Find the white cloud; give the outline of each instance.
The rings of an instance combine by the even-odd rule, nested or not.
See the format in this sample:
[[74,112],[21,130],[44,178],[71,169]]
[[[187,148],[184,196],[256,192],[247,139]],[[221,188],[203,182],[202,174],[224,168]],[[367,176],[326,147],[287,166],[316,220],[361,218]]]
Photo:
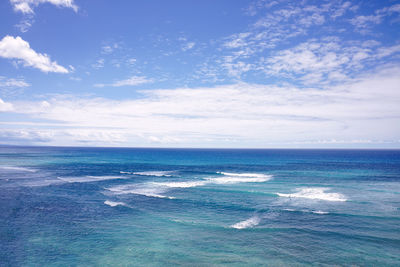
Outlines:
[[288,49],[278,51],[268,58],[264,60],[261,67],[268,75],[290,78],[302,81],[306,84],[321,84],[346,80],[348,76],[353,75],[355,70],[362,70],[367,66],[371,67],[371,64],[378,65],[382,59],[400,52],[400,46],[396,45],[387,47],[381,46],[375,46],[380,43],[367,42],[371,44],[349,44],[337,38],[329,38],[325,40],[310,40]]
[[21,63],[25,66],[33,67],[38,69],[44,72],[49,72],[66,73],[70,72],[65,68],[57,64],[57,62],[51,60],[49,56],[45,54],[38,53],[31,48],[30,47],[29,43],[25,41],[20,37],[5,36],[0,42],[0,57],[8,58],[9,59],[14,59]]
[[192,49],[195,45],[195,42],[190,42],[186,43],[184,46],[183,44],[182,50],[185,51]]
[[8,78],[1,76],[0,77],[0,87],[27,87],[31,85],[29,84],[22,79],[20,78],[16,79],[12,78]]
[[360,15],[355,17],[350,20],[350,23],[355,26],[357,31],[361,33],[365,34],[370,32],[370,27],[374,25],[380,24],[385,18],[391,16],[395,13],[400,13],[400,4],[396,4],[391,6],[382,8],[375,11],[374,14],[368,15]]
[[344,2],[343,4],[339,5],[339,7],[333,11],[331,16],[334,20],[335,19],[342,16],[346,13],[347,10],[351,10],[352,7],[350,2]]
[[[400,100],[400,68],[386,68],[371,74],[363,76],[340,85],[327,87],[323,89],[269,86],[264,85],[244,84],[228,85],[209,88],[183,88],[142,91],[143,96],[137,99],[127,100],[116,100],[97,98],[58,96],[46,100],[48,104],[43,106],[40,102],[13,102],[14,111],[24,116],[33,117],[36,121],[45,120],[55,121],[63,124],[65,129],[55,128],[47,128],[50,133],[53,129],[57,136],[53,138],[54,143],[64,142],[63,136],[72,144],[88,141],[93,137],[100,144],[111,142],[114,137],[124,145],[145,145],[197,146],[226,146],[259,147],[283,144],[289,144],[322,140],[342,140],[350,142],[354,140],[399,140],[400,130],[400,109],[398,104]],[[35,129],[32,124],[29,129]],[[44,131],[42,127],[36,130]],[[74,143],[75,138],[80,141]]]
[[21,19],[20,23],[16,24],[15,27],[17,27],[20,31],[24,33],[27,32],[32,25],[34,21],[33,18],[26,18],[22,20]]
[[355,17],[350,20],[350,23],[360,30],[360,28],[365,28],[369,26],[371,24],[378,24],[382,22],[382,15],[378,14],[377,15],[373,15],[365,16],[363,15]]
[[226,57],[225,56],[224,61],[221,65],[223,67],[227,70],[229,75],[232,76],[236,78],[240,78],[241,75],[246,72],[252,69],[252,64],[246,63],[242,61],[234,61],[234,58],[230,57]]
[[276,55],[267,59],[266,62],[270,73],[291,72],[298,73],[302,73],[310,71],[327,71],[332,70],[346,63],[350,60],[348,55],[339,54],[338,51],[340,46],[335,42],[322,42],[310,41],[301,44],[293,48],[279,51]]
[[116,81],[114,83],[108,84],[103,84],[101,83],[93,85],[96,87],[101,87],[110,86],[115,87],[130,86],[134,86],[142,84],[154,82],[153,81],[152,79],[149,79],[143,76],[133,76],[127,79]]
[[34,12],[34,8],[41,4],[47,3],[52,4],[58,7],[64,7],[73,9],[76,13],[78,10],[78,6],[74,4],[74,0],[10,0],[10,2],[16,12],[21,12],[24,14],[33,14]]
[[4,102],[0,97],[0,112],[12,111],[13,109],[13,105],[10,103]]
[[109,54],[113,53],[116,49],[120,48],[120,45],[117,43],[116,43],[109,45],[105,45],[101,48],[102,52],[100,53],[105,54]]
[[126,64],[130,66],[135,65],[137,61],[137,59],[133,58],[129,58],[131,59],[126,60]]
[[93,68],[98,69],[103,68],[104,66],[105,60],[102,58],[99,59],[93,64],[92,65]]
[[270,2],[272,5],[264,1],[258,1],[251,5],[251,14],[255,15],[255,9],[263,10],[266,15],[260,15],[256,21],[244,32],[233,34],[223,40],[221,50],[225,52],[224,56],[225,58],[231,57],[230,63],[222,59],[222,68],[228,71],[228,75],[237,76],[237,72],[232,70],[232,66],[241,66],[242,73],[251,71],[256,72],[264,68],[256,65],[254,57],[262,58],[268,57],[270,51],[277,51],[278,46],[281,42],[285,48],[288,43],[295,43],[287,41],[300,36],[314,35],[313,29],[322,29],[331,27],[326,22],[342,16],[345,12],[353,7],[350,2],[340,3],[321,3],[318,5],[309,5],[304,1],[295,1],[288,4],[285,2]]

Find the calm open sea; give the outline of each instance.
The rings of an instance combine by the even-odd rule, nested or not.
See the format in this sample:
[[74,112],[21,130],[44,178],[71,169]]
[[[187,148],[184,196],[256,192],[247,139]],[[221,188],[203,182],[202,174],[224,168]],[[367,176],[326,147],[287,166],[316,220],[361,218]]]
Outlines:
[[0,266],[162,266],[185,265],[205,266],[216,265],[247,266],[265,265],[270,266],[336,265],[377,266],[400,266],[400,150],[246,150],[98,148],[16,147],[0,147]]

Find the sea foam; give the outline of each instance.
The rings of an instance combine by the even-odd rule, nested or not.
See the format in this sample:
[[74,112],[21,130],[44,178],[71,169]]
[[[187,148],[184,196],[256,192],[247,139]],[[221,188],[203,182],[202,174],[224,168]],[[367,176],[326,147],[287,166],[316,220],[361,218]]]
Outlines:
[[314,211],[312,211],[312,213],[317,214],[323,215],[328,214],[330,213],[328,212],[318,210]]
[[218,172],[224,176],[220,177],[211,177],[200,180],[183,181],[183,182],[178,181],[168,182],[155,182],[152,184],[174,188],[187,188],[207,185],[208,184],[226,184],[247,183],[264,182],[269,180],[273,177],[270,175],[261,174],[253,173],[242,173],[238,174],[236,173],[232,173]]
[[[173,188],[188,188],[202,186],[210,184],[229,184],[255,182],[264,182],[269,180],[273,177],[269,175],[253,173],[243,173],[239,174],[233,173],[224,173],[220,172],[224,175],[221,177],[211,177],[199,180],[179,181],[155,182],[151,182],[140,184],[135,184],[116,186],[106,189],[116,194],[136,194],[151,197],[166,198],[173,199],[174,197],[165,196],[164,193],[165,193]],[[173,171],[159,171],[155,172],[140,172],[140,175],[163,176],[172,176],[167,173],[171,173]]]
[[222,172],[218,172],[216,173],[222,174],[226,176],[230,176],[247,177],[263,177],[267,176],[265,174],[255,173],[238,173]]
[[335,193],[327,192],[325,192],[331,189],[329,188],[321,188],[317,187],[315,188],[298,188],[296,193],[287,194],[283,193],[276,193],[277,195],[281,197],[298,198],[302,198],[318,200],[331,201],[338,201],[343,202],[348,200],[343,195],[339,193]]
[[106,180],[121,179],[126,179],[126,177],[122,176],[78,176],[76,177],[57,177],[62,181],[72,183],[77,183],[94,182]]
[[206,181],[187,181],[185,182],[153,182],[152,184],[159,186],[163,186],[173,188],[187,188],[201,186],[205,185],[208,182]]
[[220,184],[246,183],[263,182],[264,182],[272,179],[272,175],[269,175],[257,173],[236,173],[222,172],[218,172],[218,173],[223,175],[223,177],[208,178],[210,179],[207,179],[213,183]]
[[146,176],[150,176],[163,177],[163,176],[168,177],[173,176],[170,174],[174,172],[172,171],[145,171],[141,172],[132,172],[131,174]]
[[240,229],[244,229],[253,227],[259,224],[261,220],[262,219],[257,216],[254,216],[246,220],[239,222],[230,226],[233,228]]
[[123,202],[116,202],[107,200],[103,202],[105,203],[103,204],[105,204],[112,207],[119,206],[127,206],[127,204]]
[[173,197],[171,197],[163,195],[167,190],[168,189],[159,186],[151,185],[151,183],[146,183],[148,184],[132,184],[116,186],[109,188],[105,188],[108,190],[112,192],[117,195],[124,194],[132,194],[141,195],[149,197],[164,198],[173,199]]
[[29,168],[24,167],[10,166],[0,166],[0,169],[12,171],[23,172],[36,172],[37,170]]

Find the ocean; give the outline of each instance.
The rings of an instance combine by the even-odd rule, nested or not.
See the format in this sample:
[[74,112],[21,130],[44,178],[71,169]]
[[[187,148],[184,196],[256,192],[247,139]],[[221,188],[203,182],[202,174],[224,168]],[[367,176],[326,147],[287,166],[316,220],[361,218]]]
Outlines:
[[400,266],[400,150],[314,150],[268,149],[264,150],[228,149],[87,148],[45,147],[5,147],[0,147],[0,266],[246,266]]

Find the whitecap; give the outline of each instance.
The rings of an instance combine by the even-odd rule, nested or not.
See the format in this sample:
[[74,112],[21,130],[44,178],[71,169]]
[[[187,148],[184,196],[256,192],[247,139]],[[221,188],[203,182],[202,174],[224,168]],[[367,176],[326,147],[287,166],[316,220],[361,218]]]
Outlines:
[[177,182],[153,182],[152,184],[159,186],[162,186],[174,188],[187,188],[199,186],[205,185],[207,182],[208,181],[203,181],[199,180],[201,181],[195,181]]
[[163,176],[168,177],[173,176],[170,174],[174,172],[172,171],[145,171],[141,172],[132,172],[131,174],[146,176],[150,176],[163,177]]
[[230,176],[247,177],[263,177],[267,176],[265,174],[257,173],[237,173],[221,172],[216,172],[218,173],[226,176]]
[[208,178],[207,181],[208,179],[210,183],[221,184],[226,184],[245,183],[250,183],[265,182],[271,179],[273,177],[269,175],[263,175],[265,176],[255,177],[242,176],[240,177],[230,176],[224,177]]
[[73,183],[77,183],[94,182],[106,180],[121,179],[126,179],[126,177],[122,176],[80,176],[76,177],[59,177],[57,178],[65,182]]
[[237,173],[221,172],[217,172],[225,176],[221,177],[209,178],[208,180],[212,182],[212,183],[221,184],[245,183],[247,183],[264,182],[272,179],[272,175],[263,174],[259,173]]
[[23,172],[36,172],[37,170],[29,168],[24,167],[10,166],[0,166],[0,169],[12,171]]
[[156,186],[149,184],[132,184],[128,185],[124,185],[116,186],[109,188],[105,188],[108,190],[112,192],[117,195],[124,194],[130,194],[143,195],[149,197],[164,198],[173,199],[175,198],[163,195],[167,190],[164,188],[157,186]]
[[328,212],[318,210],[314,211],[311,212],[317,214],[323,215],[328,214],[330,213]]
[[294,209],[286,208],[282,210],[292,212],[297,211]]
[[233,228],[239,229],[243,229],[250,228],[256,226],[260,223],[261,220],[262,219],[257,216],[254,216],[246,220],[239,222],[230,226]]
[[333,201],[338,201],[343,202],[348,200],[342,194],[338,193],[335,193],[325,192],[331,189],[329,188],[322,188],[316,187],[318,188],[298,188],[296,193],[289,194],[281,193],[276,193],[277,195],[281,197],[298,198],[302,198],[318,200]]
[[267,181],[271,179],[271,176],[267,175],[262,175],[264,176],[254,177],[245,176],[235,177],[229,177],[231,176],[223,177],[214,177],[206,178],[203,180],[180,181],[164,182],[154,182],[152,183],[159,186],[163,186],[173,188],[186,188],[202,186],[209,184],[227,184],[244,183],[263,182]]
[[306,210],[297,210],[289,208],[286,208],[282,210],[286,211],[293,212],[295,212],[302,211],[300,212],[310,213],[310,212],[315,214],[326,215],[324,214],[329,214],[329,212],[327,212],[319,210],[310,210],[312,211]]
[[[188,188],[202,186],[210,184],[232,184],[236,183],[257,182],[262,182],[270,180],[272,176],[263,174],[234,174],[234,176],[213,177],[207,178],[200,180],[178,181],[158,182],[151,182],[140,184],[135,184],[111,187],[106,189],[116,194],[134,194],[143,195],[151,197],[166,198],[173,199],[173,197],[168,197],[163,194],[173,188]],[[173,171],[158,171],[156,172],[140,172],[140,175],[166,176]]]
[[103,202],[105,203],[103,204],[105,204],[112,207],[119,206],[127,206],[127,204],[123,202],[116,202],[107,200]]

